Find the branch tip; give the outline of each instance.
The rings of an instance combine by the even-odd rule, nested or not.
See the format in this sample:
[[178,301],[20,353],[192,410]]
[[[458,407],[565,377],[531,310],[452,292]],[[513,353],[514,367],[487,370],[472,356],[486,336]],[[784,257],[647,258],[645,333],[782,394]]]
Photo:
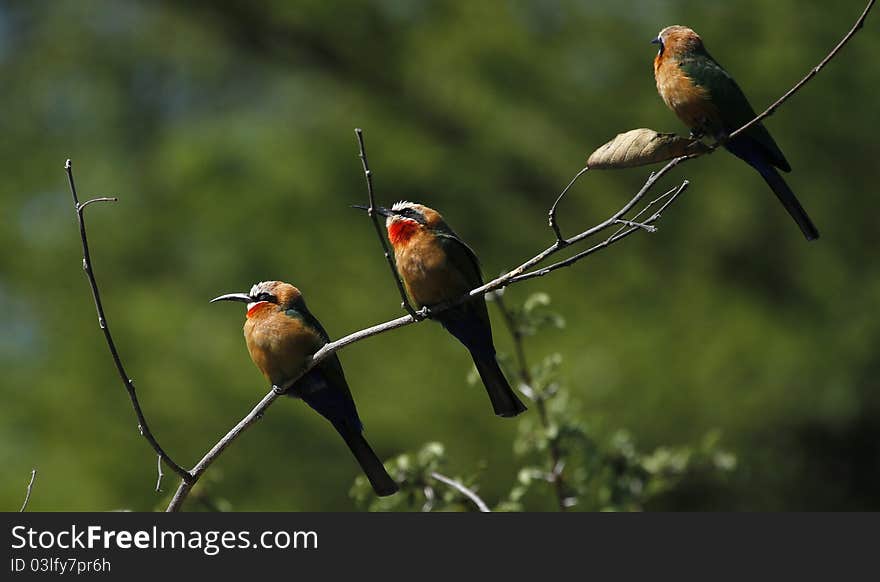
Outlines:
[[158,473],[156,486],[154,490],[158,493],[162,492],[161,491],[161,485],[164,474],[162,468],[162,457],[157,454],[157,469]]
[[357,136],[359,148],[359,157],[361,160],[367,186],[368,202],[368,209],[367,213],[373,225],[378,239],[383,250],[384,256],[388,265],[401,299],[403,309],[412,317],[416,319],[416,313],[409,301],[406,291],[398,273],[394,262],[392,258],[392,254],[387,244],[376,214],[374,210],[376,206],[372,178],[372,173],[369,167],[365,147],[362,130],[356,127],[355,131]]
[[31,472],[30,480],[27,486],[25,499],[21,507],[20,512],[24,512],[26,509],[30,499],[37,472],[36,466],[34,467]]

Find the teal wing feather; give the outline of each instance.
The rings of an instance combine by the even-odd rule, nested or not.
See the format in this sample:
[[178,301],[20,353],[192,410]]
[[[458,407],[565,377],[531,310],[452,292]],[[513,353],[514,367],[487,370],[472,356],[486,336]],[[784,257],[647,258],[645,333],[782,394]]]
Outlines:
[[473,288],[483,284],[479,260],[474,252],[468,245],[452,232],[437,232],[436,235],[439,242],[452,266],[459,272],[463,274],[469,284]]
[[[340,360],[335,352],[317,364],[316,368],[329,386],[345,394],[348,401],[352,399]],[[315,331],[322,340],[322,345],[330,341],[329,336],[321,324],[306,307],[303,301],[298,304],[285,311],[286,316],[301,320],[305,326]],[[355,406],[352,400],[351,407]]]
[[[468,284],[469,290],[481,286],[483,282],[479,261],[475,253],[468,245],[452,232],[435,233],[443,249],[451,266],[463,275]],[[463,305],[487,324],[490,320],[484,297],[479,297]]]
[[[341,364],[335,352],[322,361],[318,366],[327,377],[328,380],[333,386],[343,388],[348,392],[348,387]],[[322,340],[322,345],[328,343],[330,339],[328,334],[317,318],[313,316],[303,302],[302,304],[293,307],[285,312],[288,316],[300,319],[308,328],[315,330]]]
[[293,305],[285,311],[285,315],[292,318],[301,321],[306,327],[315,331],[319,336],[324,344],[330,341],[329,336],[321,324],[311,313],[306,307],[304,302],[300,301]]
[[[712,102],[718,110],[725,135],[729,134],[755,118],[756,114],[744,93],[734,79],[724,68],[708,55],[699,55],[683,60],[680,65],[685,74],[695,83],[708,91]],[[769,157],[773,164],[787,171],[790,167],[781,150],[763,124],[758,123],[749,128],[744,135],[754,140]]]

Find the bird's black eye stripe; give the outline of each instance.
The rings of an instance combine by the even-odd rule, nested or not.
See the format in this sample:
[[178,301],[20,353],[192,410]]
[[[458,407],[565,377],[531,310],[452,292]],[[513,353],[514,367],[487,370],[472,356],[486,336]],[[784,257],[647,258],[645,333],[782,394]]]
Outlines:
[[404,208],[397,213],[404,218],[408,218],[420,223],[424,223],[424,217],[420,212],[415,209],[409,208]]
[[262,293],[259,293],[257,297],[256,296],[257,301],[262,301],[275,302],[275,298],[269,293],[265,292],[260,292]]

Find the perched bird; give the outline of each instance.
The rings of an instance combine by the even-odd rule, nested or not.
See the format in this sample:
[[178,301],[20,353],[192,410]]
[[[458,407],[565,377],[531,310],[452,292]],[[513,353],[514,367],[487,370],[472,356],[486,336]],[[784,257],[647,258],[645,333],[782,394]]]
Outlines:
[[[317,319],[309,312],[300,291],[292,285],[278,281],[257,282],[248,293],[233,293],[220,296],[211,301],[237,301],[248,303],[244,333],[249,354],[256,365],[273,386],[280,387],[300,374],[308,358],[329,341],[329,337]],[[339,360],[335,352],[320,362],[288,389],[287,394],[301,399],[330,422],[343,438],[378,496],[388,496],[399,490],[362,434],[363,428]]]
[[[708,53],[700,37],[690,28],[676,25],[664,28],[652,42],[660,46],[654,61],[654,72],[658,91],[663,100],[690,129],[694,138],[708,135],[717,140],[722,140],[757,116],[736,81]],[[808,241],[819,238],[818,231],[790,188],[776,169],[788,172],[792,169],[780,149],[764,126],[759,122],[723,145],[726,149],[749,164],[759,172],[802,231]]]
[[[456,299],[483,283],[478,260],[475,254],[452,230],[437,211],[423,205],[402,201],[393,205],[392,209],[376,208],[379,214],[386,217],[387,234],[394,249],[396,266],[409,294],[418,307],[430,307]],[[504,417],[514,417],[527,409],[511,389],[497,362],[486,302],[482,295],[471,300],[440,312],[433,316],[468,349],[487,391],[496,415]]]

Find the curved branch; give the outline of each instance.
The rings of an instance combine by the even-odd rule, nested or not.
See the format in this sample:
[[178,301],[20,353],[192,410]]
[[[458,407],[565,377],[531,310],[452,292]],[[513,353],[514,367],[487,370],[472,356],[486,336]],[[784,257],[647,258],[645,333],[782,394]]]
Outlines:
[[[171,513],[179,510],[192,488],[204,472],[222,452],[248,428],[260,419],[271,404],[283,393],[286,388],[273,387],[254,408],[219,441],[210,450],[196,465],[191,471],[192,479],[188,481],[182,481],[166,510]],[[286,383],[287,388],[296,380]]]
[[749,129],[774,113],[778,107],[796,93],[822,69],[826,65],[827,65],[863,26],[867,16],[875,3],[876,0],[869,0],[865,8],[851,29],[838,43],[825,58],[808,72],[806,76],[764,111],[746,124],[730,134],[726,139],[714,145],[716,148],[726,142]]
[[589,170],[589,166],[585,166],[574,176],[570,182],[557,197],[550,209],[548,213],[548,221],[550,226],[557,238],[557,242],[565,243],[565,239],[562,235],[557,222],[557,208],[569,190],[581,176]]
[[140,406],[133,381],[126,373],[111,333],[104,312],[99,290],[92,266],[86,231],[84,216],[84,209],[91,204],[98,202],[115,202],[117,198],[105,197],[92,199],[83,203],[79,202],[74,180],[71,161],[69,158],[64,165],[71,191],[80,232],[83,254],[83,269],[87,276],[91,288],[97,314],[99,327],[102,331],[119,375],[128,393],[137,418],[139,431],[163,461],[177,474],[185,481],[193,480],[191,474],[177,464],[162,448],[151,432]]
[[472,490],[468,488],[458,481],[452,479],[436,472],[431,472],[430,477],[447,485],[458,491],[473,502],[480,512],[491,512],[491,511],[485,502]]
[[26,490],[26,495],[22,506],[21,507],[20,512],[24,512],[26,509],[30,499],[37,472],[37,468],[33,468],[31,474],[30,480]]

